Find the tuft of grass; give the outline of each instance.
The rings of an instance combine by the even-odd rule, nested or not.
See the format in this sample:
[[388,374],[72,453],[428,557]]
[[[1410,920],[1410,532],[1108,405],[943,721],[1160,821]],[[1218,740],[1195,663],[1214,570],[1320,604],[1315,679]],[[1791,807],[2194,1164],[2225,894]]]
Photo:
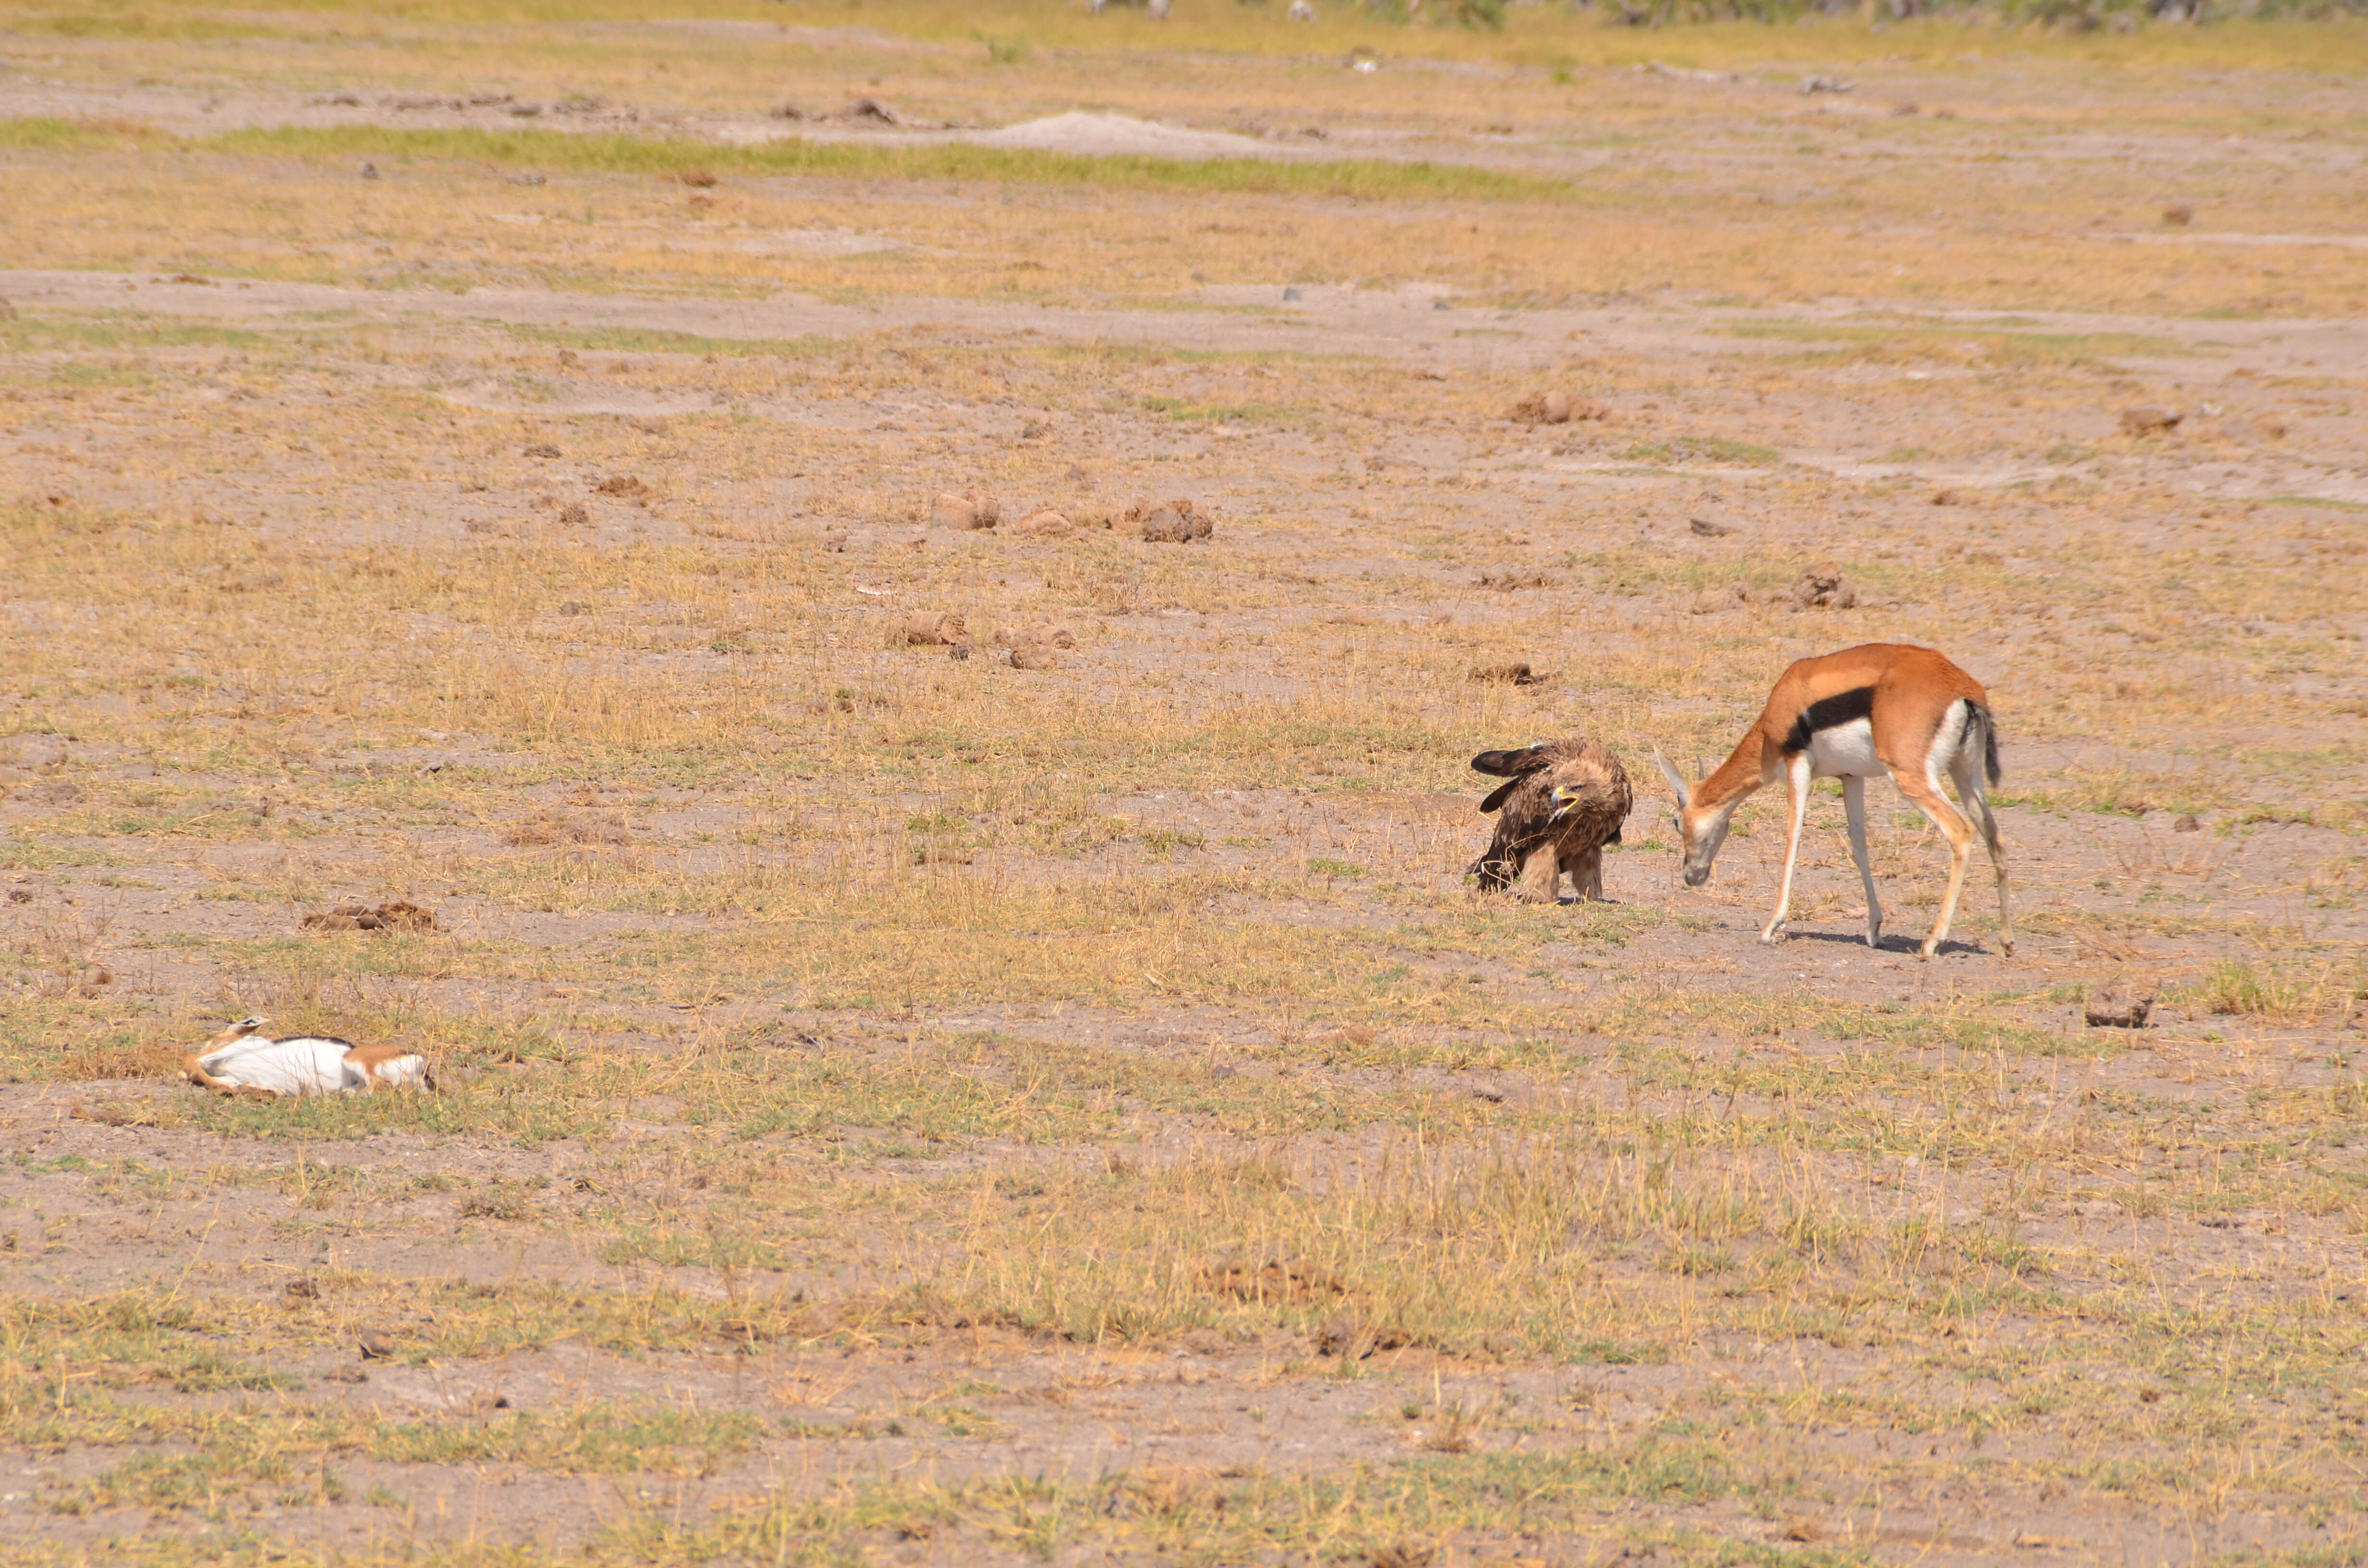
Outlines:
[[203,151],[326,162],[361,157],[503,165],[552,171],[678,176],[705,169],[722,176],[929,180],[1082,186],[1124,190],[1307,196],[1360,200],[1483,200],[1505,202],[1565,202],[1578,199],[1578,188],[1565,181],[1463,165],[1352,159],[1304,163],[1243,158],[1186,160],[1138,155],[1089,155],[951,143],[912,145],[813,142],[796,138],[741,146],[607,133],[349,127],[267,128],[227,132],[190,144]]

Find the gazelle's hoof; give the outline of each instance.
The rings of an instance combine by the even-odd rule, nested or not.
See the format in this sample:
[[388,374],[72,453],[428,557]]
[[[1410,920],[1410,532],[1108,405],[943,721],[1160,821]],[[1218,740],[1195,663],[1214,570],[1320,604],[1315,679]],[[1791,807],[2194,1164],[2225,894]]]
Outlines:
[[1879,926],[1871,926],[1868,930],[1866,938],[1867,944],[1871,949],[1879,949],[1880,944],[1881,930]]
[[1938,946],[1937,940],[1929,940],[1918,948],[1918,953],[1921,958],[1929,959],[1934,956]]
[[1780,927],[1762,931],[1759,939],[1761,944],[1772,946],[1781,944],[1787,940],[1788,933]]

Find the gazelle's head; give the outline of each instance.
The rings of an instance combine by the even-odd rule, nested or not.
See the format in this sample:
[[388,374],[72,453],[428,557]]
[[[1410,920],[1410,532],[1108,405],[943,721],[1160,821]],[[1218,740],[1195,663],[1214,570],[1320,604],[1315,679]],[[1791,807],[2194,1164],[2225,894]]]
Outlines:
[[1681,842],[1681,877],[1688,887],[1699,887],[1709,880],[1713,863],[1729,828],[1731,809],[1699,808],[1693,804],[1693,790],[1656,747],[1653,756],[1675,796],[1675,824]]
[[207,1045],[208,1050],[216,1050],[232,1044],[259,1031],[268,1020],[264,1017],[255,1016],[234,1021],[208,1040]]

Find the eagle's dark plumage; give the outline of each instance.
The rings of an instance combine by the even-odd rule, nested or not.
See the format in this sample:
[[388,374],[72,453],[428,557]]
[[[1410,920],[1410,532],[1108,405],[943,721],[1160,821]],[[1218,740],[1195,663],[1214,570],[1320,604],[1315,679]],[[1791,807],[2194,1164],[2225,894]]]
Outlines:
[[1485,752],[1471,760],[1475,771],[1507,779],[1480,802],[1482,812],[1499,812],[1494,836],[1485,854],[1467,869],[1484,891],[1505,891],[1519,882],[1526,895],[1551,902],[1558,896],[1561,872],[1569,871],[1579,898],[1601,900],[1600,847],[1620,842],[1621,824],[1633,804],[1633,790],[1619,759],[1609,748],[1590,739],[1577,737],[1513,749]]

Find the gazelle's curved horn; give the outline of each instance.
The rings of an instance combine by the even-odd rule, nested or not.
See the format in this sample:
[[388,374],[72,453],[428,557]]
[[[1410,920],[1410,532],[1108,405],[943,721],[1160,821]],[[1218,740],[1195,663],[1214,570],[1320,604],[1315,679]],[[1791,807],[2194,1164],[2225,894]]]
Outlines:
[[1690,807],[1691,790],[1681,775],[1656,746],[1652,754],[1660,770],[1674,792],[1678,807],[1681,812]]

